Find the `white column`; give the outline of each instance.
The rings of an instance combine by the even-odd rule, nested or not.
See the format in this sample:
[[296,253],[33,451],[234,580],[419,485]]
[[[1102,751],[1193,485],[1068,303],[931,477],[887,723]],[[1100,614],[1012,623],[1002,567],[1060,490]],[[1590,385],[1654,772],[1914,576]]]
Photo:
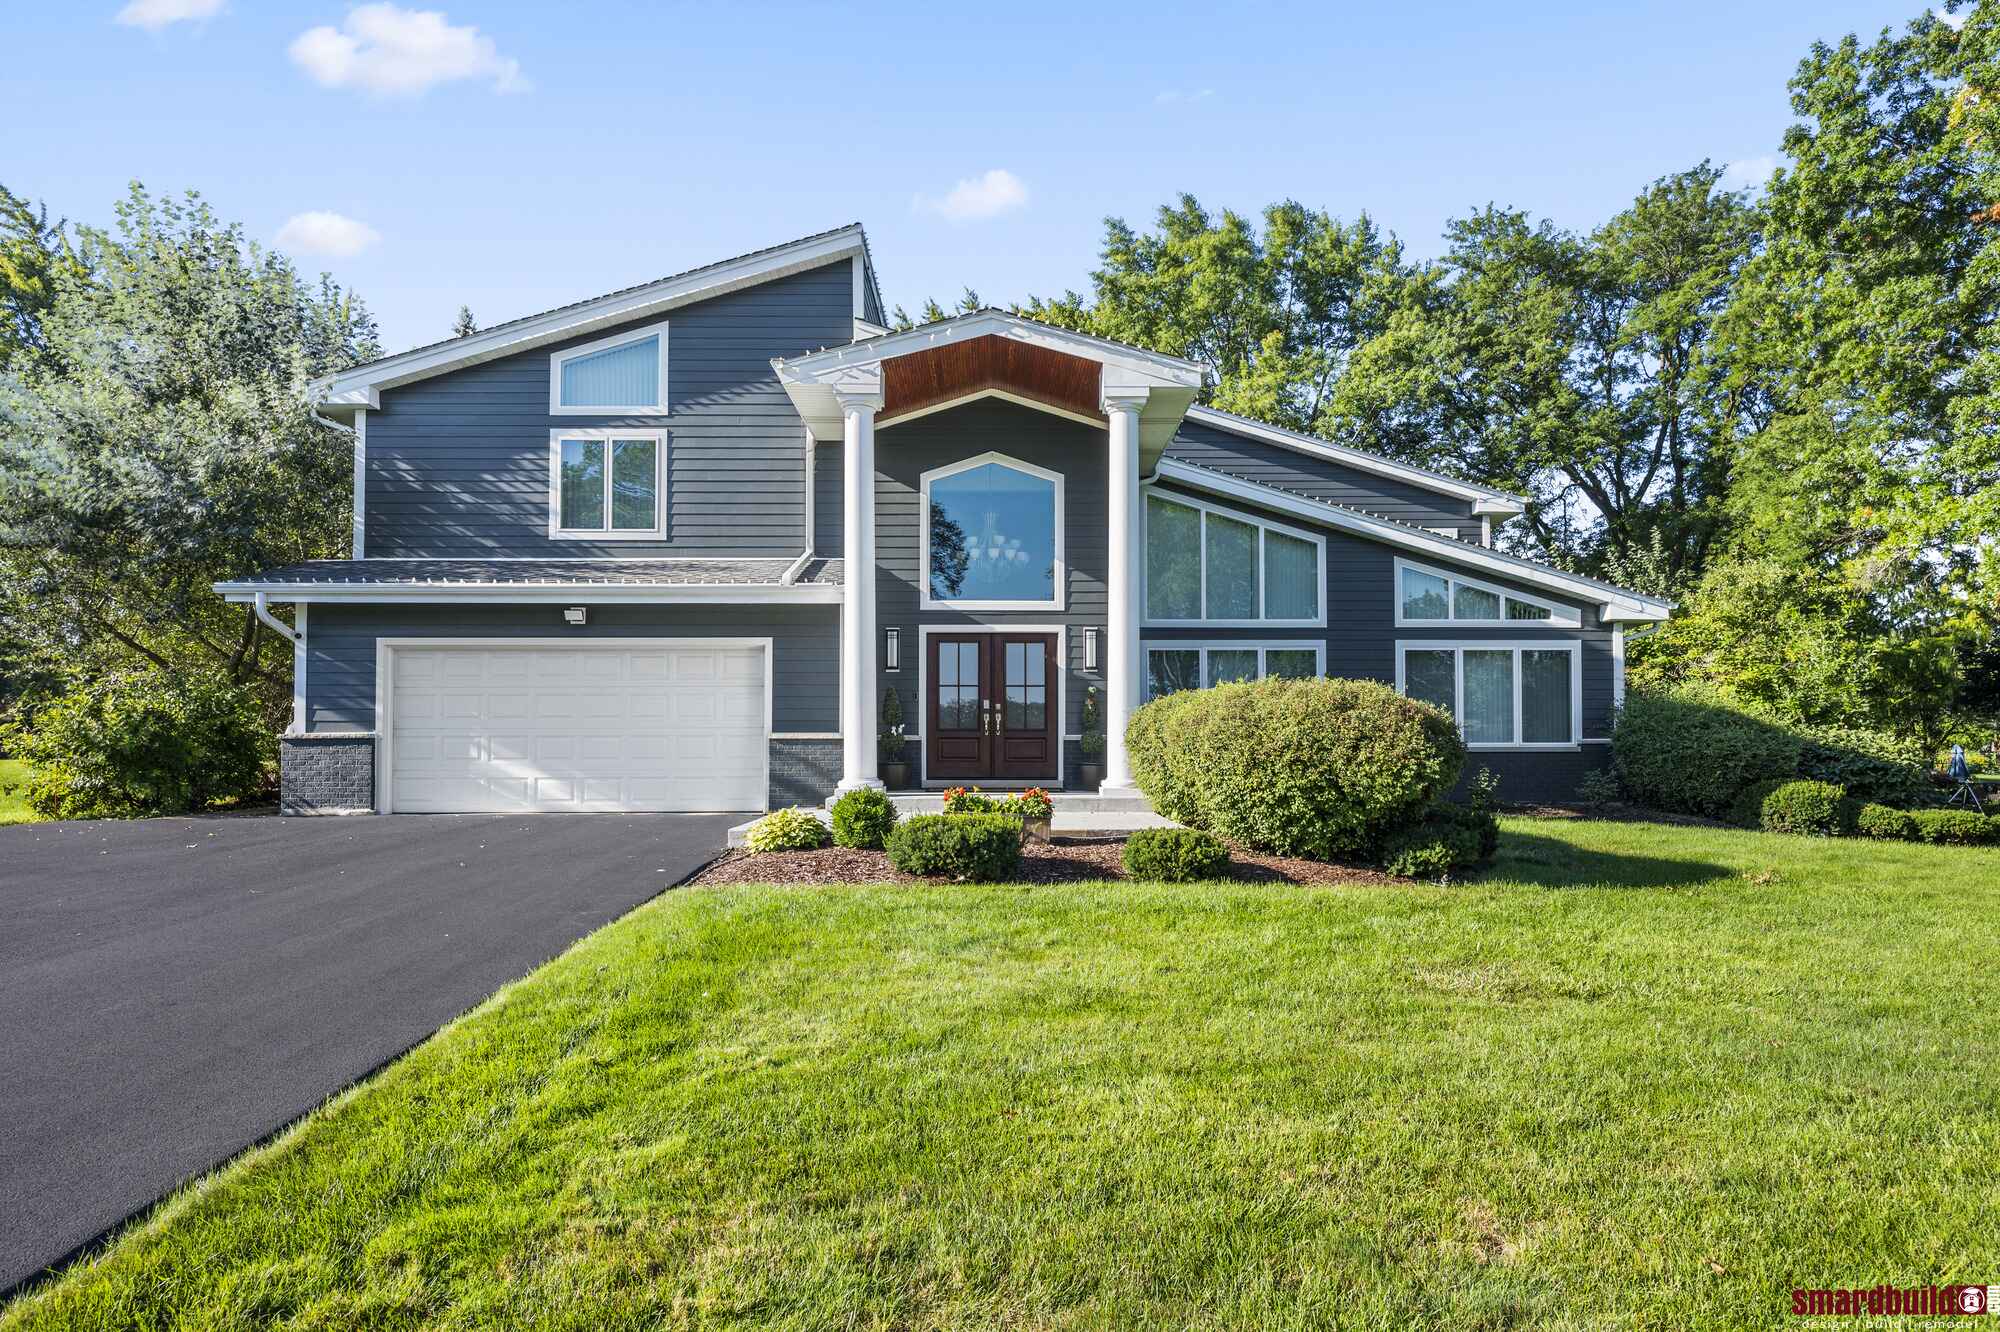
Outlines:
[[874,488],[874,414],[883,402],[880,390],[836,393],[843,412],[843,581],[843,610],[841,624],[841,729],[843,740],[843,769],[840,791],[866,786],[878,787],[876,633]]
[[1139,417],[1146,395],[1105,394],[1103,405],[1109,420],[1107,631],[1105,661],[1105,790],[1130,790],[1133,786],[1125,742],[1125,727],[1141,699],[1140,622],[1139,612],[1141,541],[1139,478]]

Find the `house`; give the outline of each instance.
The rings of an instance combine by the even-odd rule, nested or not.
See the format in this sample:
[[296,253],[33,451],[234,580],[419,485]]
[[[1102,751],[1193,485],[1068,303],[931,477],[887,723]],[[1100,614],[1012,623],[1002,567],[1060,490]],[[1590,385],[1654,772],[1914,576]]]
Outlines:
[[322,414],[353,431],[353,558],[279,568],[217,589],[232,601],[295,607],[296,711],[281,746],[284,809],[320,812],[742,810],[824,801],[839,789],[878,782],[878,708],[893,688],[909,721],[911,785],[1079,786],[1084,691],[1100,686],[1106,711],[1105,788],[1129,788],[1122,722],[1148,695],[1240,677],[1313,673],[1377,678],[1454,711],[1480,764],[1515,798],[1563,798],[1605,757],[1609,720],[1622,692],[1624,626],[1666,617],[1665,603],[1494,549],[1494,533],[1523,503],[1504,493],[1197,405],[1198,365],[990,310],[890,333],[863,230],[852,225],[372,362],[316,385]]

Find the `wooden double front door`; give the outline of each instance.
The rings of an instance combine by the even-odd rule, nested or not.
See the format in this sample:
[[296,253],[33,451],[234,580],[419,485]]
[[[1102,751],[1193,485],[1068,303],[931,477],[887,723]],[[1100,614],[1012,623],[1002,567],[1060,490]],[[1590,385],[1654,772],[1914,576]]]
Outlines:
[[1060,780],[1061,744],[1056,636],[1044,634],[934,632],[927,642],[927,685],[925,704],[926,778],[931,781],[992,780],[1053,783]]

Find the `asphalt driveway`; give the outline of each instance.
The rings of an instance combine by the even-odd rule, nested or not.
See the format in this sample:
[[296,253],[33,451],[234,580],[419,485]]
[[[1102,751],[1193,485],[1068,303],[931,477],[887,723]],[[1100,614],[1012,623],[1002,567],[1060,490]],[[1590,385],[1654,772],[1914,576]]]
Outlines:
[[32,1276],[184,1182],[276,1130],[576,940],[688,875],[718,852],[736,815],[405,816],[301,819],[247,816],[0,826],[0,1292]]

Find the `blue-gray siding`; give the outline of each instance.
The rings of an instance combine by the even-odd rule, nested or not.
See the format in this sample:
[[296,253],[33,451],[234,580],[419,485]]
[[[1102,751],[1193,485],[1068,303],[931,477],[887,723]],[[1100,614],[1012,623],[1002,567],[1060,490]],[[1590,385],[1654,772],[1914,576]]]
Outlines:
[[[847,342],[852,338],[852,268],[842,261],[669,312],[668,415],[664,417],[552,417],[548,411],[551,352],[612,335],[610,329],[389,390],[367,420],[367,553],[369,557],[795,555],[804,541],[804,428],[771,368],[770,360]],[[666,540],[659,542],[553,541],[548,536],[550,429],[620,425],[668,429]]]

